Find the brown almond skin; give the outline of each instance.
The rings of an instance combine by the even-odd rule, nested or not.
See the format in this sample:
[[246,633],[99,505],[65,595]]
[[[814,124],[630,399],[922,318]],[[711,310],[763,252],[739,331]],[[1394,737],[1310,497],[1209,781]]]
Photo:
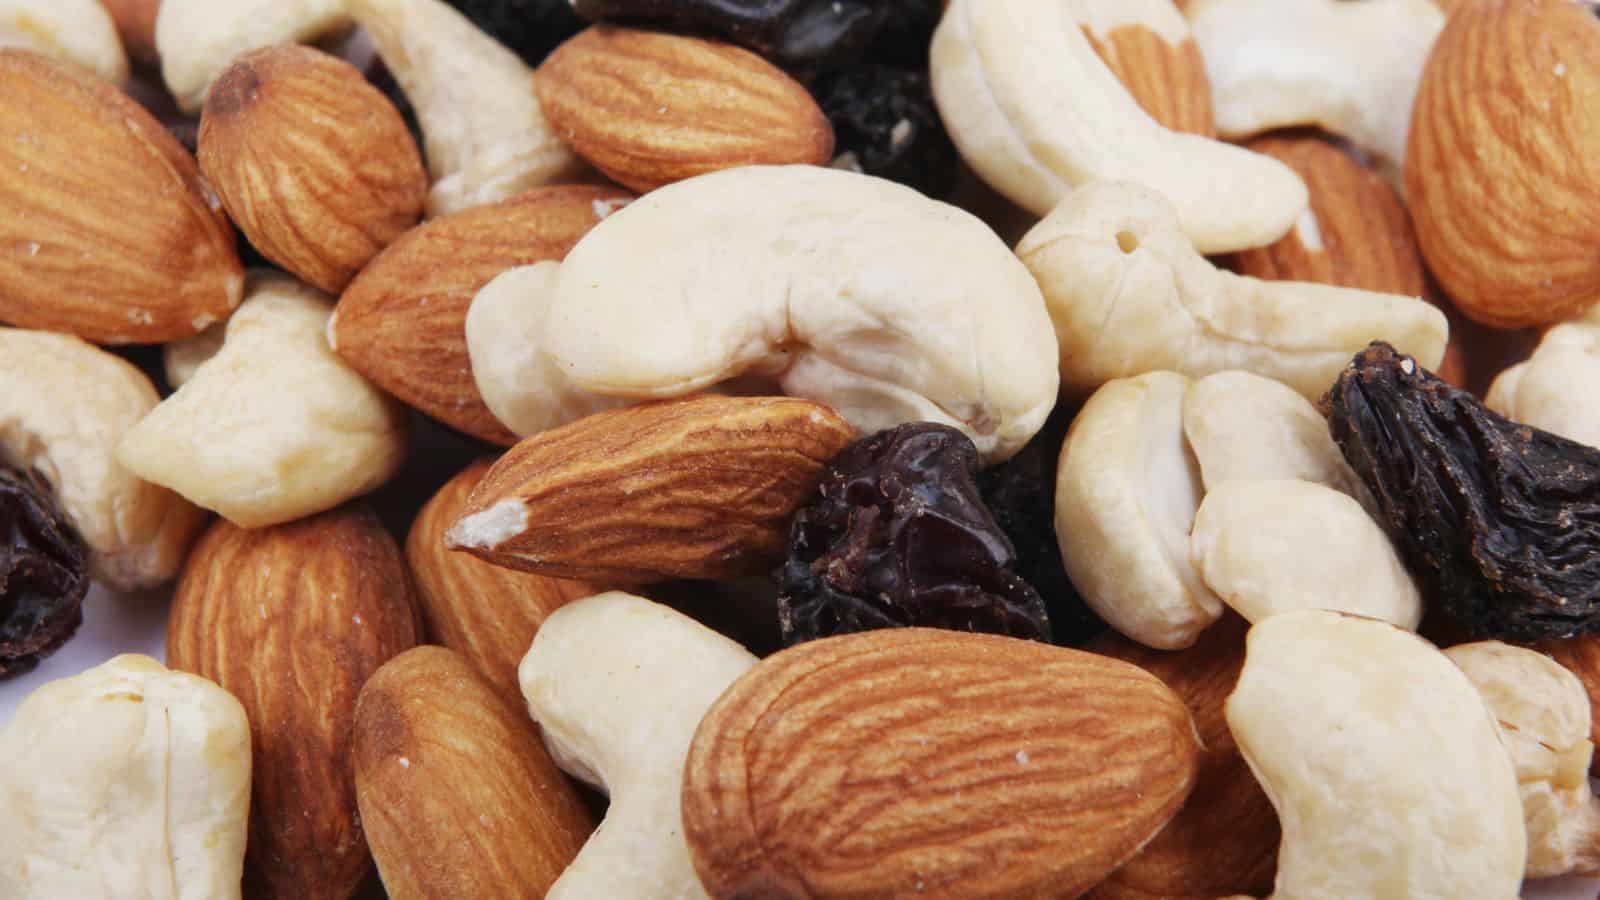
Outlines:
[[159,56],[155,42],[155,24],[161,0],[101,0],[102,4],[111,15],[116,25],[121,40],[127,53],[140,62],[148,64],[156,62]]
[[831,124],[803,86],[761,57],[732,45],[693,37],[598,25],[568,40],[538,67],[535,83],[543,111],[562,138],[580,155],[611,179],[640,193],[696,175],[742,165],[806,163],[823,165],[831,159],[834,142]]
[[22,50],[0,48],[0,210],[0,321],[24,328],[64,332],[102,344],[157,343],[190,336],[228,317],[242,298],[243,276],[231,227],[189,153],[152,116],[113,85],[78,68]]
[[418,647],[394,658],[375,673],[363,689],[356,708],[354,770],[361,817],[390,900],[433,900],[440,897],[491,900],[542,897],[582,847],[595,825],[575,791],[552,762],[528,713],[494,690],[459,653],[439,647]]
[[337,295],[370,259],[419,220],[429,185],[418,148],[394,105],[349,63],[312,48],[284,44],[243,53],[217,80],[206,100],[200,124],[198,153],[201,169],[216,188],[230,217],[263,255],[296,276],[326,292]]
[[713,898],[865,897],[990,898],[1079,896],[1139,850],[1180,808],[1194,783],[1200,747],[1184,703],[1157,679],[1134,666],[1098,655],[997,636],[925,629],[890,629],[811,641],[768,658],[734,684],[701,720],[686,763],[682,800],[684,828],[701,881]]
[[1127,89],[1138,105],[1157,122],[1168,129],[1216,138],[1216,130],[1211,85],[1198,45],[1191,39],[1175,47],[1145,25],[1119,26],[1101,37],[1085,26],[1083,31],[1091,46]]
[[509,447],[518,440],[486,407],[473,378],[464,329],[467,311],[475,294],[495,277],[512,268],[561,258],[604,216],[634,198],[619,188],[584,185],[540,187],[505,201],[430,220],[400,236],[369,263],[342,293],[330,331],[336,352],[356,370],[404,402],[459,431],[491,443]]
[[244,897],[291,900],[347,900],[372,867],[357,807],[351,755],[356,700],[363,684],[384,662],[418,642],[412,590],[398,547],[373,513],[361,506],[348,506],[289,524],[246,531],[219,519],[195,545],[179,580],[169,618],[166,651],[169,666],[212,679],[235,696],[248,712],[252,734],[252,789]]
[[854,429],[830,408],[811,401],[781,397],[734,397],[710,395],[633,406],[600,413],[525,439],[500,458],[474,490],[446,541],[463,550],[459,522],[506,501],[520,503],[527,515],[523,531],[493,547],[473,546],[471,552],[494,564],[547,575],[622,586],[678,579],[719,579],[764,573],[783,558],[790,517],[814,492],[826,463],[855,439]]

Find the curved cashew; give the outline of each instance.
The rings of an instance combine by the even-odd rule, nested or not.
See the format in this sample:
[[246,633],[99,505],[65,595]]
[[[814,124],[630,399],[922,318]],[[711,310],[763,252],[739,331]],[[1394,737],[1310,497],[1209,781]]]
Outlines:
[[544,116],[535,92],[533,72],[517,55],[491,38],[455,9],[439,0],[346,0],[351,13],[370,33],[382,58],[413,105],[425,139],[425,154],[433,182],[426,207],[430,217],[510,198],[526,189],[568,178],[581,170],[581,162],[558,138]]
[[244,52],[283,43],[301,43],[313,41],[350,25],[345,0],[161,0],[155,27],[156,46],[161,62],[163,78],[182,111],[195,114],[201,110],[213,82]]
[[1020,205],[1042,216],[1068,195],[1075,184],[1119,180],[1137,182],[1172,198],[1186,234],[1205,253],[1229,252],[1271,243],[1284,235],[1308,205],[1308,191],[1297,175],[1281,163],[1250,151],[1162,128],[1139,107],[1082,35],[1075,5],[1061,0],[952,0],[936,33],[930,53],[934,91],[943,118],[964,158],[992,186]]
[[612,592],[573,602],[552,613],[541,626],[519,670],[520,686],[555,761],[563,770],[610,793],[612,803],[602,824],[547,895],[552,900],[612,897],[705,898],[683,833],[681,815],[682,774],[695,730],[714,701],[758,660],[741,646],[672,609],[626,593]]
[[1600,448],[1600,407],[1595,404],[1595,394],[1600,391],[1600,306],[1579,319],[1558,325],[1547,331],[1530,358],[1503,371],[1491,385],[1485,402],[1491,409],[1511,419]]
[[1270,618],[1250,629],[1243,672],[1226,705],[1226,718],[1245,758],[1277,810],[1283,832],[1274,898],[1388,898],[1415,900],[1509,900],[1518,896],[1527,852],[1514,766],[1492,717],[1471,681],[1432,645],[1410,633],[1378,621],[1318,610],[1290,612]]
[[117,30],[115,21],[98,0],[0,0],[0,47],[15,46],[74,63],[91,71],[98,76],[119,85],[129,78],[129,64]]
[[[1053,333],[1036,285],[1009,250],[977,218],[898,184],[859,174],[807,166],[737,167],[662,187],[605,219],[580,241],[553,275],[519,277],[535,295],[493,301],[526,312],[528,333],[571,386],[539,388],[556,398],[571,390],[635,399],[681,396],[745,374],[775,378],[785,393],[829,404],[865,434],[909,421],[932,420],[964,430],[990,463],[1013,455],[1041,427],[1056,399],[1058,381]],[[556,421],[556,410],[530,414],[530,421]],[[475,372],[482,347],[469,344]]]
[[203,513],[169,490],[140,479],[116,459],[116,445],[160,400],[148,378],[130,363],[72,336],[0,327],[0,462],[39,472],[51,485],[66,516],[90,547],[93,577],[116,590],[153,586],[175,575],[191,542],[204,520]]
[[1441,361],[1449,329],[1443,313],[1419,299],[1309,283],[1260,281],[1219,270],[1198,254],[1183,235],[1171,202],[1144,187],[1123,183],[1099,183],[1079,188],[1024,238],[1016,250],[1043,288],[1060,344],[1062,382],[1079,389],[1091,389],[1111,379],[1164,368],[1196,376],[1237,368],[1278,379],[1308,398],[1320,398],[1354,354],[1376,339],[1389,341],[1431,370]]

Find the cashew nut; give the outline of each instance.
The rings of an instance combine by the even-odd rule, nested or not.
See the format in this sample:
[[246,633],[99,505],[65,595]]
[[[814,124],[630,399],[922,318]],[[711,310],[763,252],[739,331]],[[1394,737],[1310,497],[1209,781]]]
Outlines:
[[1184,237],[1171,202],[1144,187],[1124,183],[1100,183],[1078,188],[1024,238],[1016,250],[1042,287],[1060,344],[1062,382],[1077,389],[1090,389],[1115,378],[1166,368],[1196,377],[1236,368],[1275,378],[1311,399],[1322,396],[1354,354],[1378,338],[1401,348],[1427,368],[1436,368],[1443,355],[1449,328],[1444,314],[1420,299],[1310,283],[1262,281],[1215,269]]
[[[560,420],[560,410],[541,406],[576,391],[635,399],[682,396],[743,375],[773,377],[785,393],[828,403],[864,434],[923,419],[963,429],[990,463],[1010,457],[1041,427],[1057,396],[1055,340],[1036,284],[1003,243],[975,217],[898,184],[856,173],[806,166],[736,168],[699,176],[654,191],[595,225],[556,269],[515,277],[528,296],[487,298],[499,308],[528,317],[515,326],[551,360],[537,365],[570,381],[570,385],[540,385],[538,372],[523,372],[516,397],[487,384],[491,408],[521,407],[524,424]],[[468,342],[475,373],[487,350],[481,340]],[[494,360],[486,358],[485,372],[503,384],[511,381]]]
[[519,58],[442,0],[347,0],[349,11],[372,36],[380,55],[413,106],[425,140],[425,154],[433,181],[427,204],[428,215],[436,216],[507,199],[525,190],[573,176],[582,168],[579,159],[561,142],[545,118],[535,93],[533,71]]
[[521,688],[555,762],[565,771],[606,791],[612,799],[606,818],[547,896],[552,900],[603,898],[705,898],[683,831],[681,816],[682,773],[696,727],[714,701],[758,660],[741,646],[672,609],[626,593],[610,592],[571,603],[550,614],[539,630],[518,672]]
[[225,340],[228,325],[224,322],[210,326],[198,335],[170,342],[163,347],[163,368],[167,383],[175,391],[191,379],[200,366],[220,352]]
[[116,22],[98,0],[0,0],[0,47],[15,46],[74,63],[113,83],[121,84],[129,77],[129,64],[116,28]]
[[0,895],[11,900],[63,900],[67,898],[141,898],[145,900],[227,900],[240,898],[251,779],[250,732],[244,709],[230,694],[204,678],[169,670],[147,656],[123,655],[79,675],[46,684],[29,695],[0,736],[0,806],[8,815],[5,839],[0,842]]
[[1346,494],[1320,484],[1294,480],[1232,480],[1210,489],[1196,513],[1190,543],[1193,563],[1207,586],[1229,606],[1253,623],[1290,610],[1316,608],[1369,616],[1414,632],[1424,614],[1421,596],[1385,532],[1360,504]]
[[198,366],[185,384],[128,431],[117,451],[121,463],[145,479],[171,488],[203,508],[215,510],[235,524],[247,528],[280,523],[321,512],[382,485],[399,467],[406,453],[408,423],[404,408],[351,370],[327,346],[324,331],[333,306],[330,299],[287,276],[262,270],[249,273],[245,301],[228,321],[222,350]]
[[1096,181],[1133,181],[1168,196],[1175,205],[1184,230],[1203,253],[1222,253],[1270,244],[1285,234],[1308,205],[1307,188],[1288,167],[1261,155],[1194,135],[1167,131],[1148,116],[1102,61],[1080,29],[1078,5],[1062,0],[952,0],[934,37],[931,53],[933,88],[940,112],[962,156],[985,180],[1016,203],[1043,216],[1079,185]]
[[1485,401],[1491,409],[1511,419],[1593,446],[1600,447],[1600,407],[1595,404],[1596,393],[1600,391],[1600,307],[1596,307],[1579,319],[1558,325],[1548,330],[1529,359],[1505,370],[1493,381]]
[[161,62],[163,79],[182,110],[195,115],[201,110],[213,82],[244,52],[277,44],[311,42],[350,25],[345,0],[161,0],[155,27],[156,46]]
[[1283,831],[1274,898],[1407,898],[1411,900],[1509,900],[1518,896],[1526,855],[1526,841],[1514,766],[1492,716],[1469,679],[1427,641],[1386,623],[1317,609],[1275,615],[1250,629],[1243,672],[1226,705],[1226,718],[1246,760],[1276,808]]
[[128,590],[155,585],[175,575],[204,518],[202,512],[169,490],[140,479],[116,459],[117,442],[159,403],[159,396],[147,377],[130,363],[72,336],[0,327],[0,463],[39,472],[53,488],[64,514],[90,547],[92,576],[115,590]]

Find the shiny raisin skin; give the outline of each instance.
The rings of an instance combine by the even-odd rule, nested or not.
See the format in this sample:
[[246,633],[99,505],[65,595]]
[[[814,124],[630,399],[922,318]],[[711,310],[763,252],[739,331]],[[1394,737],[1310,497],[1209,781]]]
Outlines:
[[979,457],[970,439],[956,429],[929,423],[913,423],[871,436],[848,447],[826,468],[815,500],[796,515],[791,528],[789,561],[778,570],[780,623],[785,646],[833,635],[890,627],[919,626],[994,633],[1049,642],[1051,634],[1047,611],[1038,593],[1013,570],[1017,553],[981,499],[975,481]]
[[862,64],[825,73],[812,84],[812,93],[834,127],[836,156],[847,156],[862,172],[906,184],[936,198],[950,194],[960,175],[959,156],[938,115],[927,73],[874,64]]
[[81,607],[89,587],[87,546],[56,509],[46,486],[38,479],[11,469],[0,468],[0,679],[25,673],[67,641],[77,630],[82,620]]
[[1394,540],[1433,609],[1443,609],[1470,637],[1527,640],[1559,638],[1600,630],[1600,450],[1509,420],[1487,409],[1471,394],[1449,385],[1388,345],[1377,342],[1356,356],[1324,399],[1332,435],[1350,464],[1371,489],[1390,537]]
[[527,63],[535,66],[564,41],[584,28],[588,23],[574,13],[570,0],[446,0],[449,4],[500,43],[515,52]]
[[888,21],[895,0],[571,0],[574,11],[592,21],[635,21],[678,29],[712,34],[770,57],[784,65],[796,67],[820,67],[858,59]]

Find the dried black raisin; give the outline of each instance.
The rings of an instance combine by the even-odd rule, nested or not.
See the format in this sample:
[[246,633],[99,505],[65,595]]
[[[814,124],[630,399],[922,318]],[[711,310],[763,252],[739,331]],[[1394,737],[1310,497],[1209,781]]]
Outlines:
[[870,62],[888,64],[923,70],[928,69],[930,48],[933,34],[944,12],[945,0],[900,0],[891,4],[883,27],[867,51],[865,59]]
[[857,60],[889,19],[891,9],[903,0],[694,0],[571,0],[578,14],[592,20],[640,21],[685,30],[707,32],[749,48],[790,66],[813,67]]
[[914,422],[851,444],[824,472],[817,499],[798,513],[791,528],[789,561],[778,571],[780,621],[785,645],[838,634],[888,627],[921,626],[985,632],[1050,641],[1048,614],[1037,592],[1014,571],[1016,551],[981,499],[975,481],[979,459],[972,441],[955,428]]
[[56,509],[46,486],[38,479],[11,469],[0,468],[0,678],[23,674],[67,641],[81,625],[81,607],[89,586],[87,546]]
[[825,73],[812,85],[812,92],[834,127],[836,154],[849,157],[862,172],[907,184],[934,198],[945,196],[953,190],[960,175],[959,156],[939,117],[926,72],[900,69],[874,64],[864,64]]
[[570,0],[447,0],[450,6],[458,10],[482,30],[516,53],[528,64],[536,66],[561,43],[581,30],[588,24],[574,12]]
[[1443,610],[1474,637],[1537,640],[1600,630],[1600,450],[1509,420],[1490,411],[1471,394],[1449,385],[1388,345],[1377,342],[1356,356],[1324,400],[1333,438],[1376,498],[1386,526],[1431,604]]

